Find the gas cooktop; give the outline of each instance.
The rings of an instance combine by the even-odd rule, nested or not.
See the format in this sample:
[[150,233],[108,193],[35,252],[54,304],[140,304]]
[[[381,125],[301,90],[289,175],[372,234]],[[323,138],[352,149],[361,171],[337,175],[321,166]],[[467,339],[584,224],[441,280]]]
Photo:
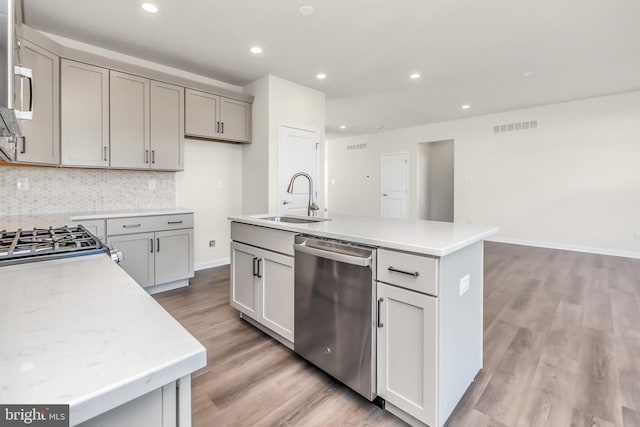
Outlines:
[[107,247],[81,225],[76,226],[50,227],[45,229],[37,228],[27,230],[21,229],[14,231],[0,230],[0,265],[7,265],[35,261],[39,261],[79,255],[87,255],[108,251]]

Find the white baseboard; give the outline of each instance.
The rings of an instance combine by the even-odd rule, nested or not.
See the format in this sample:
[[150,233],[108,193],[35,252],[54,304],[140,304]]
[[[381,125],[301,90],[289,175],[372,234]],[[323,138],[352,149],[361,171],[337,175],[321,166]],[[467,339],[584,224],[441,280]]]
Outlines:
[[599,248],[587,247],[574,245],[533,241],[496,237],[491,237],[484,240],[495,242],[546,248],[580,252],[604,255],[624,257],[629,258],[640,259],[640,252],[626,251],[622,250]]
[[220,258],[222,259],[218,259],[201,263],[195,264],[194,266],[194,270],[197,271],[210,268],[217,267],[230,264],[230,258]]

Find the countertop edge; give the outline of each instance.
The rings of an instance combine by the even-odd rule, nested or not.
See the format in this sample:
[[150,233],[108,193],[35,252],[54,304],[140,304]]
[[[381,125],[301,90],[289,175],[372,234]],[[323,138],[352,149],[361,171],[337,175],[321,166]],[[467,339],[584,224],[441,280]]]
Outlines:
[[73,215],[69,217],[71,221],[93,220],[100,219],[126,218],[131,217],[160,216],[166,215],[189,214],[194,214],[194,209],[179,208],[165,210],[160,209],[156,210],[142,210],[138,212],[133,211],[131,212],[122,212],[100,213],[83,214]]
[[194,372],[206,366],[206,349],[200,344],[201,348],[197,351],[186,355],[182,358],[168,363],[153,370],[145,372],[123,383],[115,383],[106,388],[100,389],[89,395],[69,403],[70,407],[70,425],[76,425],[91,419],[168,384]]
[[438,257],[442,257],[448,255],[474,243],[483,240],[499,231],[499,227],[487,227],[487,229],[474,235],[448,246],[437,248],[426,245],[420,246],[398,242],[385,241],[322,230],[316,230],[307,226],[310,224],[298,224],[269,221],[262,219],[257,216],[249,216],[236,215],[226,217],[231,221],[286,231],[342,240],[389,249]]

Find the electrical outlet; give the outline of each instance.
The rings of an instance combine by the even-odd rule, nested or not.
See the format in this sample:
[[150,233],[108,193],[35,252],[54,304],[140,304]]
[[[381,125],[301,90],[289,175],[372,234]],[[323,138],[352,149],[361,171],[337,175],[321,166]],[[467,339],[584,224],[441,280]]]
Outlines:
[[635,232],[635,235],[634,233],[635,240],[640,240],[640,232]]
[[460,281],[460,294],[461,296],[467,292],[469,290],[470,286],[470,277],[469,275],[465,275]]
[[209,243],[209,247],[216,247],[216,240],[210,240]]
[[224,184],[222,179],[218,179],[217,184],[217,188],[218,190],[222,190],[224,188]]
[[156,187],[156,181],[153,179],[149,179],[148,183],[148,187],[150,190],[154,190]]
[[17,178],[16,185],[17,190],[28,190],[29,188],[29,182],[28,178]]

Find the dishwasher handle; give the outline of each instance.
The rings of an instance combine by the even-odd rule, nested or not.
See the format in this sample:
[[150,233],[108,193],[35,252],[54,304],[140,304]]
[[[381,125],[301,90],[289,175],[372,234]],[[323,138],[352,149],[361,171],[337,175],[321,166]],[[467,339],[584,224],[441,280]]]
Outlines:
[[364,257],[343,254],[306,246],[304,241],[302,244],[294,243],[294,250],[322,258],[333,260],[339,262],[355,265],[366,267],[372,266],[372,256]]

